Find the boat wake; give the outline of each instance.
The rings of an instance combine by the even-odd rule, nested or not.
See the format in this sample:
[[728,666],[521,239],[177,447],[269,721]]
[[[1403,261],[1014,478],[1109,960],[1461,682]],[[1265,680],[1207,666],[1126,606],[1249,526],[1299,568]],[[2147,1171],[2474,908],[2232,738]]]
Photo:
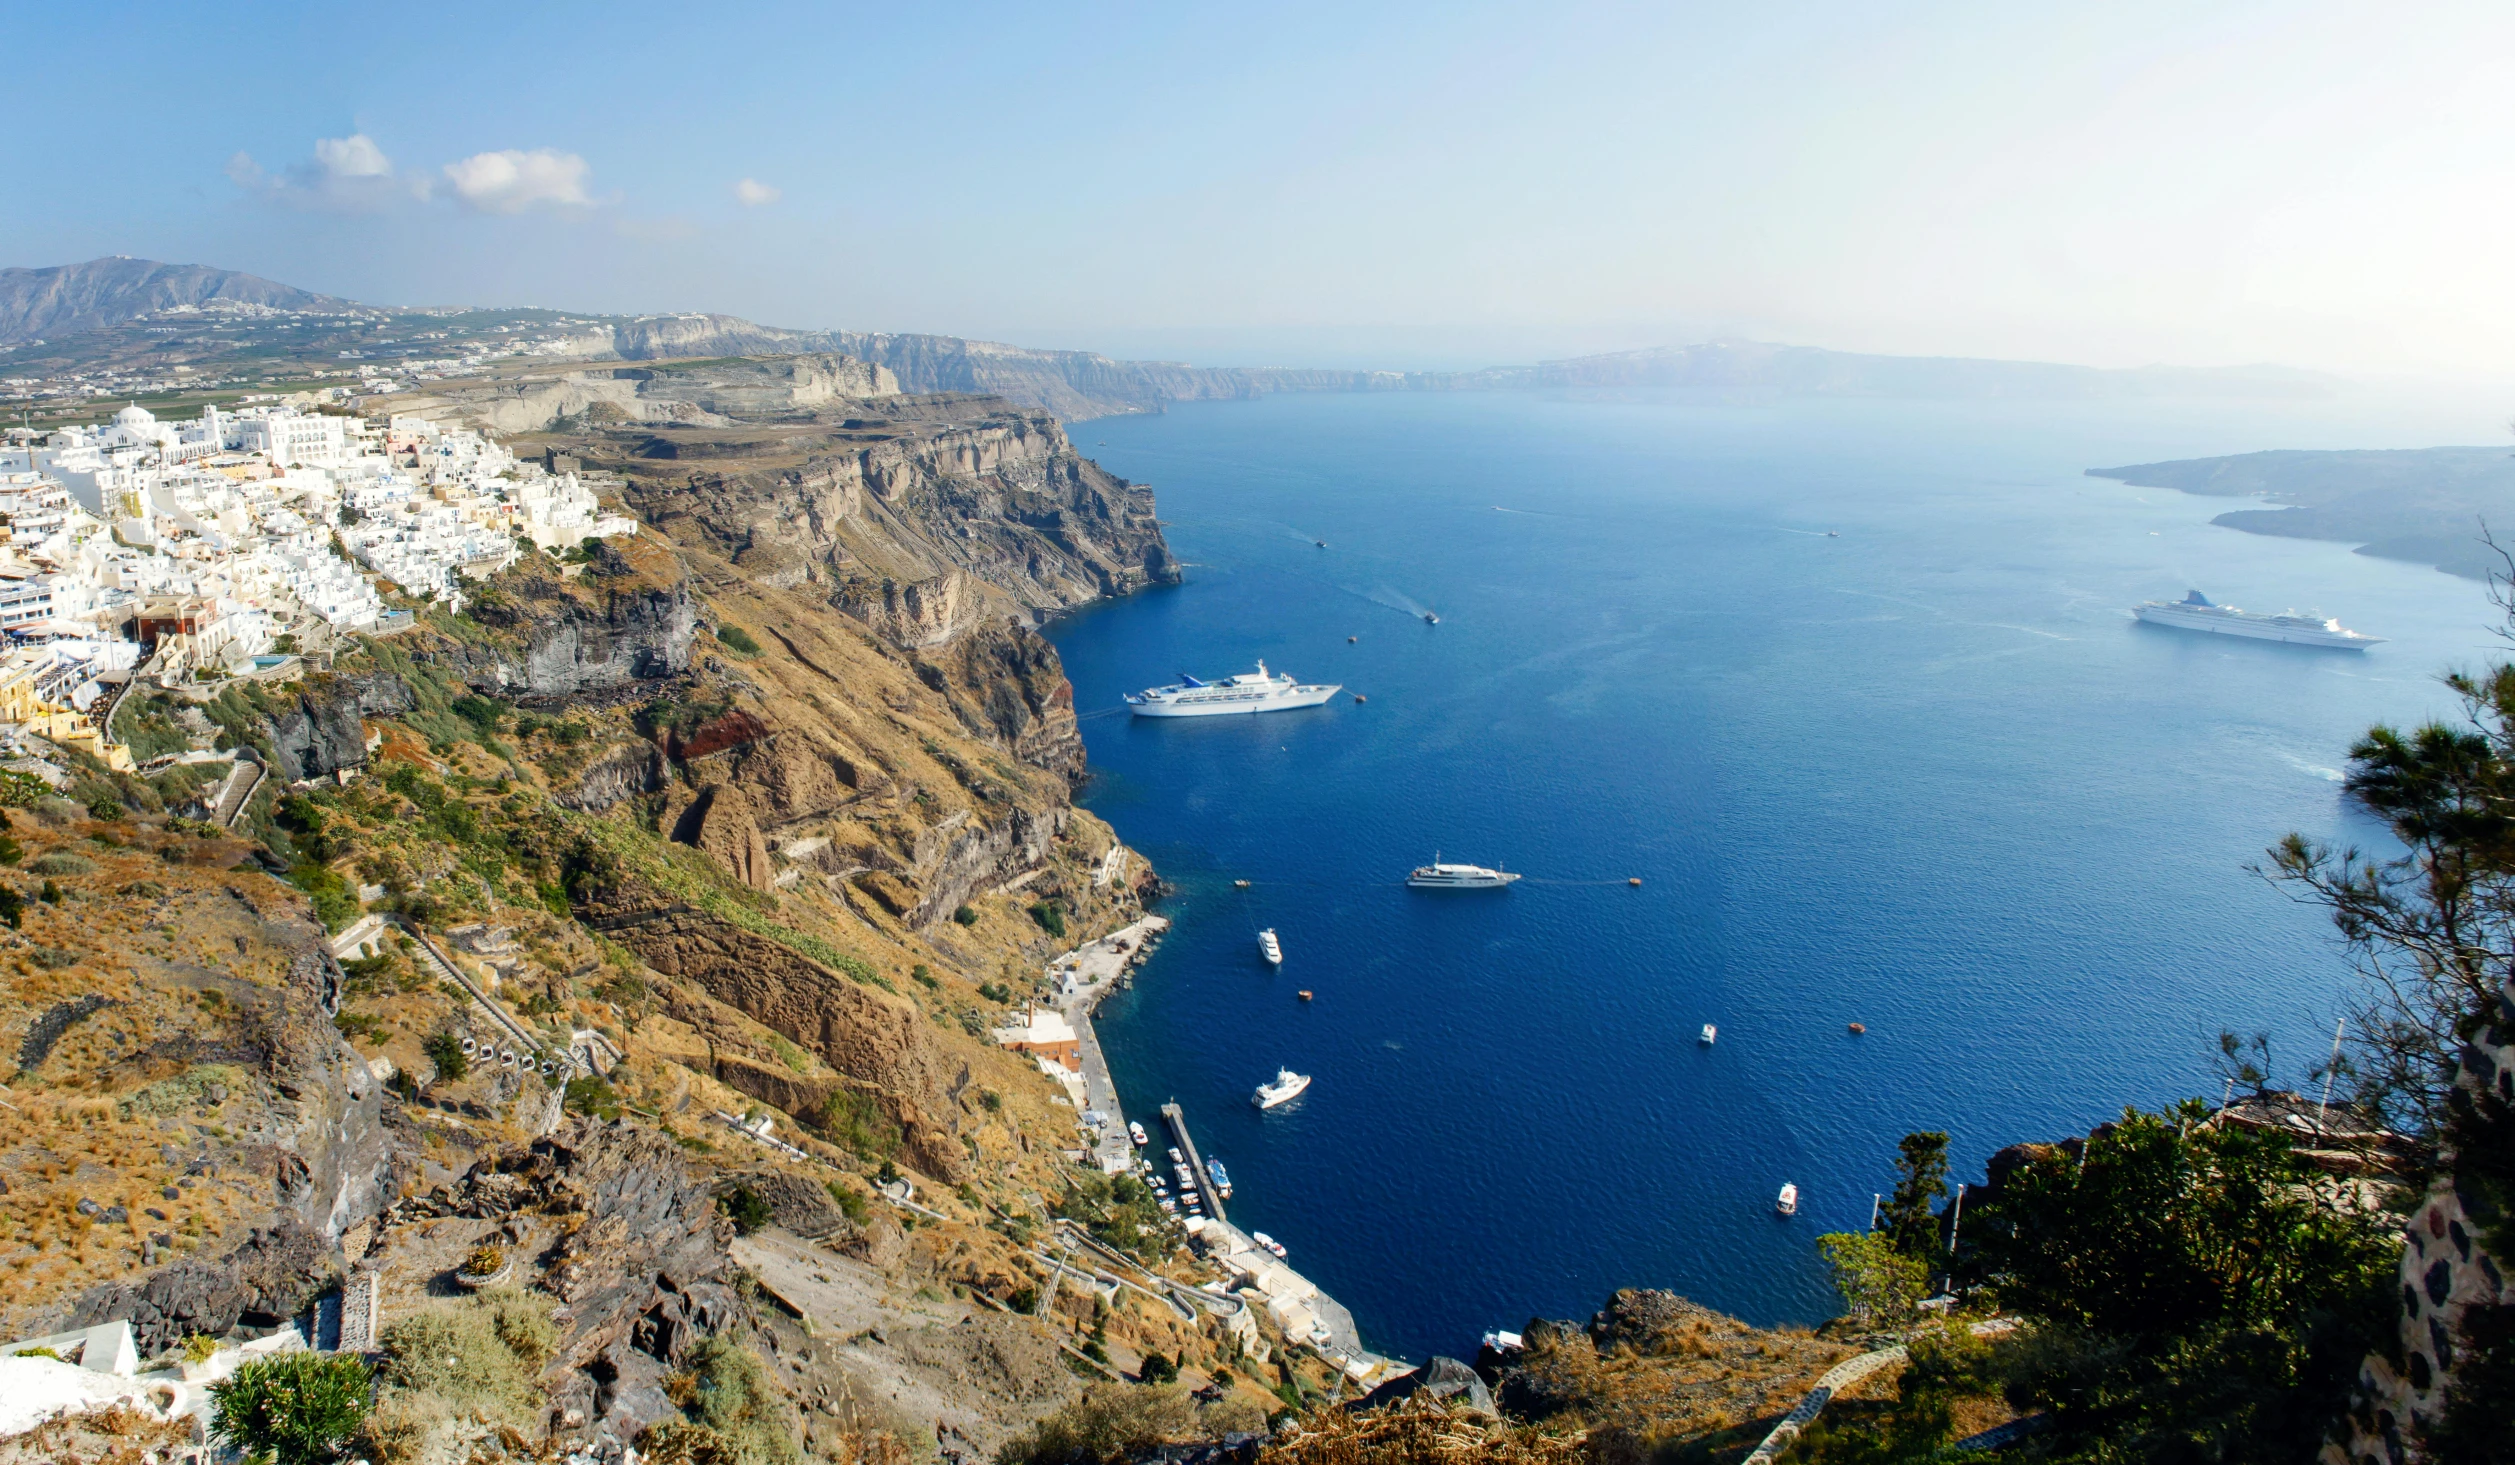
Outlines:
[[1420,620],[1432,613],[1429,607],[1390,587],[1383,586],[1370,590],[1364,590],[1353,587],[1344,587],[1348,593],[1383,607],[1398,611],[1413,619]]

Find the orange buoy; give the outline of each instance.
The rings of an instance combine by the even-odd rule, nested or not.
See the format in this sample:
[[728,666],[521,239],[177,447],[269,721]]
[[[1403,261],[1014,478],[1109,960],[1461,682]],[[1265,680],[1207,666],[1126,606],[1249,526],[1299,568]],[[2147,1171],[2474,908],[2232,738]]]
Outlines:
[[1848,1024],[1848,1030],[1850,1034],[1857,1035],[1865,1034],[1865,1024],[1855,1021]]
[[1313,992],[1307,989],[1303,989],[1298,992],[1299,999],[1306,1002],[1313,999]]
[[1640,877],[1632,877],[1628,879],[1628,885],[1632,887],[1640,887],[1643,883]]

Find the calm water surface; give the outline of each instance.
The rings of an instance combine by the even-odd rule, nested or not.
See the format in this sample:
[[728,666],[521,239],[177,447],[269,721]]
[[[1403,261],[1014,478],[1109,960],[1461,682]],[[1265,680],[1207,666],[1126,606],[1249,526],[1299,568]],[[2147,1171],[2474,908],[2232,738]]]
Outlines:
[[[1096,777],[1085,801],[1177,884],[1174,935],[1103,1016],[1102,1033],[1131,1113],[1175,1097],[1236,1179],[1235,1221],[1272,1232],[1390,1353],[1470,1352],[1483,1328],[1591,1312],[1615,1286],[1665,1286],[1759,1322],[1814,1322],[1836,1310],[1812,1238],[1864,1223],[1903,1132],[1946,1129],[1964,1176],[2004,1143],[2078,1133],[2120,1109],[2218,1089],[2206,1059],[2219,1028],[2268,1029],[2292,1072],[2314,1061],[2346,971],[2320,920],[2244,869],[2285,830],[2367,844],[2380,832],[2339,801],[2336,770],[2359,729],[2447,709],[2432,674],[2489,650],[2482,587],[2327,544],[2243,535],[2206,522],[2235,504],[2083,477],[2086,466],[2266,448],[2484,441],[2489,425],[2222,407],[1827,404],[1758,409],[1501,396],[1278,397],[1077,425],[1086,452],[1155,489],[1189,582],[1058,623]],[[1267,717],[1148,722],[1092,713],[1145,684],[1246,669],[1256,660],[1369,698]],[[2178,633],[2132,623],[2127,606],[2195,588],[2250,610],[2315,609],[2390,641],[2358,657]],[[1528,872],[1507,894],[1418,893],[1399,882],[1433,853]],[[1260,1116],[1246,1095],[1282,1063],[1317,1077],[1302,1101]],[[1288,959],[1270,973],[1253,936],[1276,927]],[[1784,1180],[1804,1197],[1795,1220],[1771,1212]]]

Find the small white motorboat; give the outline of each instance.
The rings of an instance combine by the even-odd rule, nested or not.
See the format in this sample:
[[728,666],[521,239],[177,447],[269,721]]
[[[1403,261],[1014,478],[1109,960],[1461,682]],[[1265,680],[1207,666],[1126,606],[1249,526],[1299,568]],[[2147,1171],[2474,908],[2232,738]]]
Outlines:
[[1710,1046],[1715,1044],[1717,1037],[1717,1029],[1715,1025],[1707,1023],[1702,1026],[1699,1037],[1699,1043],[1704,1046]]
[[1287,1255],[1286,1248],[1265,1232],[1253,1232],[1250,1239],[1261,1248],[1281,1259]]
[[1798,1205],[1799,1193],[1795,1183],[1786,1183],[1780,1188],[1775,1207],[1777,1213],[1784,1216],[1795,1215]]
[[1271,965],[1280,966],[1283,960],[1283,955],[1277,934],[1273,928],[1268,928],[1258,933],[1258,943],[1264,959]]
[[1174,1146],[1168,1149],[1167,1156],[1174,1166],[1183,1165],[1186,1157],[1178,1147]]
[[1149,1141],[1148,1136],[1140,1122],[1130,1122],[1128,1128],[1131,1141],[1135,1146],[1140,1147],[1148,1145]]

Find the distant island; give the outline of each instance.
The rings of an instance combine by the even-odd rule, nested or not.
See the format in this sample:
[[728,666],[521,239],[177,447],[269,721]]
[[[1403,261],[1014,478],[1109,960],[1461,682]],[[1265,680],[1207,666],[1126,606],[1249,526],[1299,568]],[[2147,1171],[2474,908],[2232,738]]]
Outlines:
[[784,328],[708,312],[589,317],[545,310],[378,306],[322,295],[236,271],[115,256],[71,265],[0,269],[0,402],[38,412],[118,395],[189,413],[199,401],[169,396],[178,388],[359,377],[386,371],[436,380],[447,364],[484,350],[555,360],[636,362],[763,355],[844,355],[892,372],[905,392],[989,394],[1070,420],[1163,410],[1173,402],[1244,399],[1281,393],[1546,390],[1611,395],[1682,393],[1754,402],[1826,397],[1927,400],[2290,399],[2328,397],[2346,385],[2334,377],[2275,366],[2107,369],[2047,362],[1877,355],[1735,339],[1462,371],[1403,371],[1221,366],[1115,359],[1094,352],[1034,348],[941,335]]
[[2425,564],[2474,580],[2505,572],[2505,564],[2480,538],[2484,523],[2515,533],[2515,454],[2497,447],[2439,447],[2409,450],[2277,451],[2086,470],[2088,475],[2201,495],[2276,499],[2281,507],[2233,510],[2211,522],[2250,533],[2358,543],[2359,554]]

